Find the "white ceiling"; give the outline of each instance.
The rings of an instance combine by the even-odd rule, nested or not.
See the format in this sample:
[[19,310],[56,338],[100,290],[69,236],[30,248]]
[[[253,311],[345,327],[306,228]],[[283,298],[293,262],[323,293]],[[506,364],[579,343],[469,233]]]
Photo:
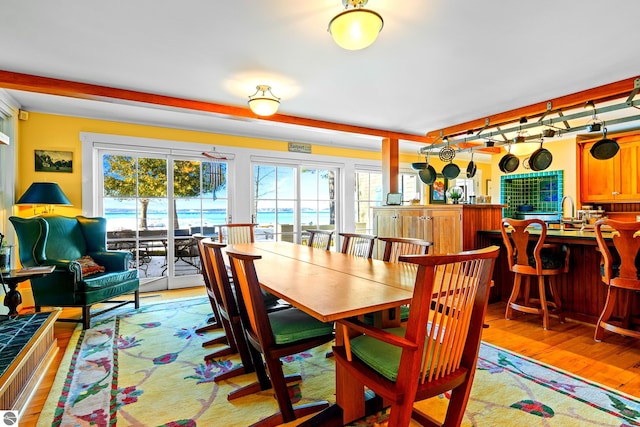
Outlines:
[[[369,0],[367,7],[383,15],[385,26],[373,46],[360,51],[347,51],[337,47],[326,30],[329,20],[343,8],[340,0],[318,0],[299,2],[288,0],[183,1],[151,0],[97,2],[76,0],[4,1],[0,15],[0,70],[16,72],[241,107],[258,84],[269,84],[282,100],[279,112],[287,115],[418,135],[434,130],[640,75],[640,57],[638,53],[640,2],[636,0],[574,0],[523,2],[508,0]],[[380,138],[200,112],[112,102],[84,100],[13,90],[7,92],[26,110],[282,140],[380,150]],[[416,152],[422,145],[401,140],[401,150]]]

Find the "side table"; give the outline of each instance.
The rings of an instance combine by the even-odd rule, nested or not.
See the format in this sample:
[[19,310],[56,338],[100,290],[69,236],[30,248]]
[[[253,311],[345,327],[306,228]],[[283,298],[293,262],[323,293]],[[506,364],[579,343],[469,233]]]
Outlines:
[[9,308],[8,316],[14,316],[18,315],[17,307],[22,303],[22,297],[20,293],[17,289],[18,284],[24,281],[45,276],[53,272],[56,266],[39,266],[32,269],[27,268],[19,269],[13,269],[8,272],[2,274],[2,280],[9,288],[9,290],[5,296],[4,301],[4,305]]

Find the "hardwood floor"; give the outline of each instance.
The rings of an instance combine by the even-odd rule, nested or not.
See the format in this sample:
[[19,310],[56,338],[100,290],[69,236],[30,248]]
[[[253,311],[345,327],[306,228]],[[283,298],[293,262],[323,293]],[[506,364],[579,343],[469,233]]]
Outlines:
[[[489,305],[486,323],[490,326],[483,331],[483,340],[487,342],[554,366],[558,368],[632,395],[640,397],[640,341],[612,334],[607,334],[604,342],[596,343],[593,339],[594,326],[568,320],[566,324],[560,324],[556,318],[551,318],[551,330],[543,331],[541,317],[532,315],[523,315],[513,320],[504,320],[504,304],[498,303]],[[20,422],[21,427],[35,425],[54,379],[56,371],[76,324],[57,322],[55,330],[60,350],[49,371],[36,391]],[[155,301],[205,295],[203,287],[143,294],[144,299],[153,297]],[[66,309],[64,315],[70,315]]]

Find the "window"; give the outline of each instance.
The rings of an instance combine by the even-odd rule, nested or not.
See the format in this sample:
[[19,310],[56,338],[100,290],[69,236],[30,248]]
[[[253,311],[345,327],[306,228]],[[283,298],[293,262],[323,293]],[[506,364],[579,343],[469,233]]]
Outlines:
[[313,228],[324,229],[336,229],[337,207],[336,182],[337,170],[305,165],[273,165],[261,163],[253,165],[254,195],[254,216],[258,224],[256,239],[263,234],[268,238],[299,243],[305,243],[306,239],[305,229]]
[[382,172],[357,171],[355,182],[355,232],[360,233],[373,233],[373,221],[370,207],[379,206],[383,203],[382,184]]

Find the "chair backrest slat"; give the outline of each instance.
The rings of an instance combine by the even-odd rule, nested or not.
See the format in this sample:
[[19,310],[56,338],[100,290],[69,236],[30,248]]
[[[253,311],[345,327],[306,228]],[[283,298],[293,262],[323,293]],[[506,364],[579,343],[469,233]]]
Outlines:
[[254,243],[254,228],[257,224],[245,223],[241,223],[235,224],[231,223],[217,226],[219,230],[219,241],[229,244],[233,244]]
[[341,252],[347,254],[360,257],[368,258],[372,257],[376,236],[374,235],[359,234],[353,233],[338,233],[343,238],[343,242]]
[[378,240],[384,244],[384,248],[382,260],[388,262],[396,263],[401,255],[423,255],[428,253],[430,247],[432,247],[433,243],[425,240],[412,238],[379,237],[378,237]]
[[333,237],[334,231],[329,230],[309,229],[305,231],[309,233],[308,246],[316,248],[320,248],[330,250],[331,245]]

